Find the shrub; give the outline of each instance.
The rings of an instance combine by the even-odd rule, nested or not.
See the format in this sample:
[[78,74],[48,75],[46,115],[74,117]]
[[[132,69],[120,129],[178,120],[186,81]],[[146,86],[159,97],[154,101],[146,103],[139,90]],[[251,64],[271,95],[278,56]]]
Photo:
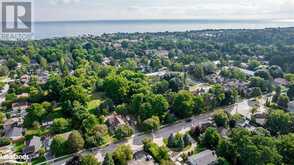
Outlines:
[[0,147],[8,145],[11,143],[10,139],[6,137],[0,137]]

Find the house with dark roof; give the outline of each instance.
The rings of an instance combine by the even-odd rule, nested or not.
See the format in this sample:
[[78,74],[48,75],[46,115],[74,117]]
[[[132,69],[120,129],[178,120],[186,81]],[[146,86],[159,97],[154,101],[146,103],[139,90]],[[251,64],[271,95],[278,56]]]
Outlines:
[[22,75],[20,78],[20,82],[24,84],[27,84],[29,81],[30,80],[30,76],[25,74],[26,75]]
[[121,125],[126,124],[125,122],[120,115],[114,114],[111,115],[106,118],[106,123],[109,128],[110,132],[112,132],[113,133],[116,128]]
[[39,150],[41,149],[42,145],[43,145],[40,137],[35,136],[29,141],[28,141],[26,146],[23,150],[23,154],[29,155],[31,159],[32,158],[35,158],[39,156]]
[[189,157],[188,156],[188,161],[186,162],[190,165],[212,165],[217,162],[217,156],[215,152],[216,151],[206,150],[204,151],[203,151],[195,155],[193,155]]
[[12,110],[14,111],[21,110],[25,110],[30,107],[29,103],[27,102],[15,102],[17,103],[13,103],[12,106]]

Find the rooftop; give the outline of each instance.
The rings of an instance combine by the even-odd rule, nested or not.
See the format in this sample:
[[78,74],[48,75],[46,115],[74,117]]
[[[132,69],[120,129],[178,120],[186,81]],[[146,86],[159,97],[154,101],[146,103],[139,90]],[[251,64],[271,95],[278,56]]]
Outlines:
[[204,150],[206,151],[203,151],[195,155],[193,155],[189,157],[188,158],[188,163],[191,165],[210,165],[216,161],[217,161],[217,156],[214,151],[208,150]]

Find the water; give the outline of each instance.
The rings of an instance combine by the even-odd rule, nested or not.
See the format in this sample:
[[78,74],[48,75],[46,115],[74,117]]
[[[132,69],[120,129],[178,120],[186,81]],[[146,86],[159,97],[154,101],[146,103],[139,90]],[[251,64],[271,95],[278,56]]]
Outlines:
[[33,35],[34,39],[39,39],[61,37],[66,37],[86,35],[100,35],[104,33],[109,33],[126,32],[130,33],[139,32],[163,32],[167,31],[171,32],[180,31],[199,30],[208,29],[257,29],[275,27],[294,27],[294,22],[284,22],[262,21],[242,20],[244,21],[232,20],[231,21],[225,20],[119,20],[113,21],[84,21],[62,22],[40,22],[34,23],[33,30]]

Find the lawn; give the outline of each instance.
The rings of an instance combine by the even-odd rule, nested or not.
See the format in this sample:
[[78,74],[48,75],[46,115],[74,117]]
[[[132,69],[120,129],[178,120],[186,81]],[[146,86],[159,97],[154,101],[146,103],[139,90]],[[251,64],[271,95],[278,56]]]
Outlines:
[[43,156],[41,157],[39,157],[32,160],[32,165],[38,164],[43,162],[46,161],[45,157]]
[[54,108],[52,112],[48,114],[50,115],[47,116],[48,119],[52,119],[53,120],[54,119],[63,117],[62,111],[61,107],[57,107],[55,108]]
[[20,140],[22,141],[19,141],[14,144],[14,148],[17,154],[18,153],[22,152],[22,151],[25,146],[24,141],[25,140]]
[[2,76],[1,78],[0,76],[0,82],[6,81],[7,79],[7,77],[6,76]]
[[50,130],[49,129],[41,128],[39,129],[28,129],[25,134],[26,139],[30,139],[31,138],[34,136],[43,136],[49,133]]
[[97,107],[101,104],[101,100],[99,99],[96,99],[89,101],[87,105],[87,109],[90,113],[94,114]]

